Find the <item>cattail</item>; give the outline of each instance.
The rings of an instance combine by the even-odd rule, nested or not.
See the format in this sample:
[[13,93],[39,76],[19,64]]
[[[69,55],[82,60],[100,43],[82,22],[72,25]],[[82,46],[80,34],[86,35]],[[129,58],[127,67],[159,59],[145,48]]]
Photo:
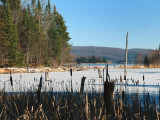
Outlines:
[[87,120],[89,119],[89,107],[88,98],[88,94],[86,92],[86,102],[85,106],[86,116]]

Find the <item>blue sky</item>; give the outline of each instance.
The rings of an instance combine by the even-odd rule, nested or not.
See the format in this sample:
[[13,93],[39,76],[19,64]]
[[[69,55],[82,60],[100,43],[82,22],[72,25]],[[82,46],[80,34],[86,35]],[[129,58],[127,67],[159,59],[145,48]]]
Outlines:
[[51,4],[53,5],[55,4],[59,13],[63,16],[67,26],[68,26],[68,31],[70,34],[71,39],[70,42],[73,46],[95,46],[112,47],[125,48],[126,33],[129,32],[129,48],[143,48],[156,49],[160,43],[160,0],[51,0]]

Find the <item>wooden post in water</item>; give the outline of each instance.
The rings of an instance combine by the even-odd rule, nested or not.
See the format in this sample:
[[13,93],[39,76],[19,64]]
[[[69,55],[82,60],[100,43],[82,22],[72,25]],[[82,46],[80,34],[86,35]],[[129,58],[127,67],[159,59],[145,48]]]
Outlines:
[[127,31],[126,41],[126,45],[125,58],[125,63],[124,76],[124,80],[127,80],[127,61],[128,49],[128,33]]
[[98,71],[99,78],[102,78],[101,70],[99,68]]
[[72,86],[72,68],[70,68],[70,72],[71,78],[71,93],[73,91]]
[[45,72],[45,81],[49,81],[50,79],[49,80],[49,76],[48,72]]
[[11,70],[10,73],[10,81],[12,87],[13,85],[13,81],[11,73]]
[[81,83],[80,94],[83,95],[84,89],[84,85],[86,77],[83,76],[81,80]]
[[38,87],[37,96],[38,102],[38,106],[40,103],[40,96],[42,85],[42,77],[41,75],[40,80]]
[[107,63],[106,70],[106,80],[107,82],[110,81],[110,77],[108,71],[108,65]]
[[104,82],[104,70],[106,69],[103,69],[103,84]]

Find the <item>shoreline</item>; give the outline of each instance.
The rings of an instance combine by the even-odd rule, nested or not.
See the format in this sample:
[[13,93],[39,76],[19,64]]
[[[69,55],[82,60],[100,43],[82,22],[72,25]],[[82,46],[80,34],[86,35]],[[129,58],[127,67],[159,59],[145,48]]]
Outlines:
[[[31,67],[27,69],[27,67],[19,68],[21,67],[12,67],[0,68],[0,74],[9,74],[10,72],[13,73],[33,73],[48,72],[63,72],[70,71],[70,69],[71,67],[73,71],[83,71],[89,69],[94,69],[94,67],[95,66],[89,66],[91,67],[85,66],[84,67],[78,66],[71,66],[73,67],[65,66],[60,66],[56,68],[54,67],[39,67],[33,68]],[[160,68],[160,66],[156,66],[150,65],[151,66],[137,65],[133,65],[131,66],[127,66],[127,69],[145,69]],[[110,65],[109,69],[124,69],[124,65],[120,65],[115,67],[113,66],[115,65],[111,66]],[[105,69],[105,66],[101,66],[97,65],[95,68],[98,69]]]
[[[33,73],[48,72],[61,72],[70,71],[70,67],[61,66],[56,68],[50,67],[38,67],[34,68],[30,67],[29,68],[25,67],[22,68],[18,67],[12,67],[0,68],[0,74],[9,74],[10,72],[13,73]],[[81,69],[83,68],[74,66],[72,67],[73,71],[78,71],[83,70]]]

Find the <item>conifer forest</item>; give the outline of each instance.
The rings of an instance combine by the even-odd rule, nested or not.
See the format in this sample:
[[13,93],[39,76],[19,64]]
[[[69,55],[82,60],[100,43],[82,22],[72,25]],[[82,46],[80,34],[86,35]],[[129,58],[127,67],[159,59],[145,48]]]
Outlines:
[[71,45],[68,43],[70,39],[69,34],[67,31],[67,27],[64,20],[62,15],[56,10],[56,5],[52,6],[49,0],[0,0],[0,67],[7,66],[26,66],[30,65],[35,66],[42,65],[46,66],[55,65],[59,65],[64,63],[64,61],[69,61],[70,57],[69,52],[70,54],[70,49]]

